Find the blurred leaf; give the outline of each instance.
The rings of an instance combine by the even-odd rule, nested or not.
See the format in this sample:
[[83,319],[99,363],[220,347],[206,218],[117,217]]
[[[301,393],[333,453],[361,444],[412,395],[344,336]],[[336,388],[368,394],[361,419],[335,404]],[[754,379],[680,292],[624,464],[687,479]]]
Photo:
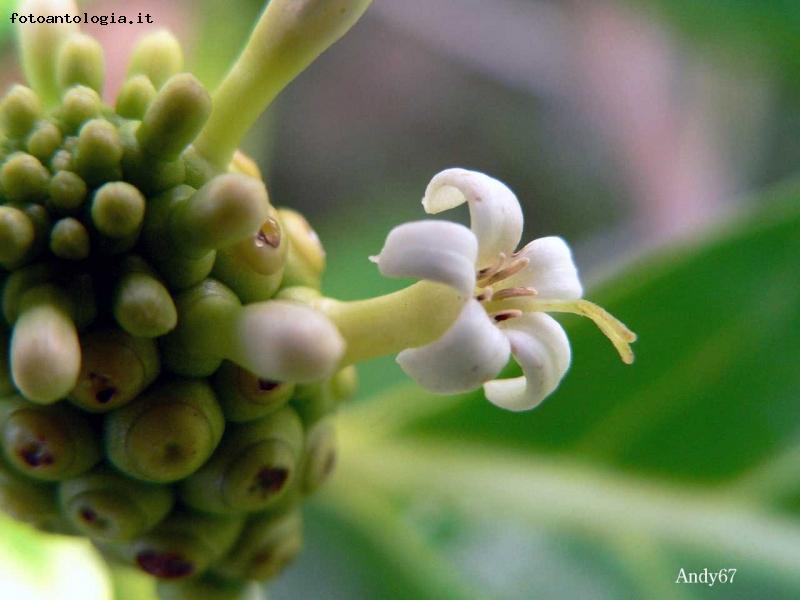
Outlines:
[[88,541],[56,535],[43,535],[30,527],[0,515],[0,598],[7,599],[42,600],[106,600],[112,596],[105,566]]
[[264,0],[239,0],[232,4],[209,0],[203,0],[199,5],[199,28],[198,37],[203,43],[199,43],[190,57],[190,70],[211,90],[218,84],[245,44],[257,19],[265,4]]
[[0,15],[4,16],[0,20],[0,44],[4,44],[10,41],[13,25],[10,20],[11,13],[17,9],[19,4],[18,0],[0,0]]
[[800,70],[800,4],[794,0],[627,0],[633,4],[652,9],[672,23],[681,31],[706,48],[711,49],[722,45],[738,49],[740,57],[765,60],[781,69],[788,83],[796,85]]
[[[403,577],[419,559],[438,574],[458,572],[458,581],[475,595],[504,598],[623,597],[706,597],[721,587],[735,597],[792,598],[800,594],[800,523],[796,512],[800,490],[797,466],[800,460],[799,412],[800,290],[796,257],[800,256],[800,196],[795,189],[705,244],[655,257],[630,268],[590,295],[639,333],[637,362],[631,368],[620,364],[608,342],[588,322],[570,321],[567,325],[574,350],[573,367],[557,393],[535,411],[518,415],[497,410],[477,393],[448,398],[432,396],[408,385],[368,403],[353,405],[341,418],[342,459],[337,481],[322,501],[329,529],[349,538],[345,544],[334,544],[340,560],[330,571],[360,569],[359,553],[369,557],[382,588],[367,588],[366,597],[404,597],[411,593]],[[690,571],[739,569],[734,586],[675,586],[680,567]],[[352,499],[359,494],[384,508],[379,519]],[[303,594],[303,574],[294,576],[292,592]],[[379,528],[386,522],[385,534],[357,534],[359,530]],[[398,530],[415,542],[398,543]],[[431,574],[420,568],[415,571],[423,581]]]

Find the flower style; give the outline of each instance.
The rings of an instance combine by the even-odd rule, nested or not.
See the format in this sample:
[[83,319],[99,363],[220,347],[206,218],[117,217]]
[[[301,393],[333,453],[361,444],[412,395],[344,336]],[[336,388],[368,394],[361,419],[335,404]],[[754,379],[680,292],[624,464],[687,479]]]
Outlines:
[[[488,401],[513,412],[532,409],[555,390],[571,363],[570,345],[562,326],[545,312],[574,312],[593,319],[615,346],[626,364],[634,360],[629,345],[636,336],[603,309],[581,298],[583,291],[569,246],[560,237],[540,237],[515,252],[522,236],[523,216],[517,197],[505,184],[484,174],[462,169],[448,169],[435,176],[427,187],[422,205],[432,215],[468,203],[472,230],[453,222],[428,220],[402,224],[391,231],[380,254],[372,259],[385,277],[411,277],[448,285],[463,294],[463,308],[454,323],[441,337],[425,345],[400,351],[396,359],[406,373],[423,387],[436,393],[458,393],[483,386]],[[496,379],[512,354],[524,375],[509,379]]]

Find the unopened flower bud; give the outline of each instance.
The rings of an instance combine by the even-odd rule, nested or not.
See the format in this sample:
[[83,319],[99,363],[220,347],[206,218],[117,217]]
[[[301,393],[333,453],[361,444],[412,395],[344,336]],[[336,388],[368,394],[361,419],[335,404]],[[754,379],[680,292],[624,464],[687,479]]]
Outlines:
[[73,172],[66,170],[60,170],[50,179],[49,190],[48,207],[65,214],[75,214],[79,212],[87,196],[87,186],[83,179]]
[[73,155],[73,169],[91,186],[95,186],[104,182],[118,180],[123,176],[120,164],[123,153],[123,146],[117,128],[105,119],[92,119],[84,124],[81,128]]
[[50,234],[50,249],[55,256],[68,260],[83,260],[89,256],[90,248],[90,242],[89,235],[84,225],[76,219],[71,217],[67,217],[56,222]]
[[156,88],[160,88],[172,76],[180,72],[183,66],[183,55],[179,41],[168,31],[161,30],[148,34],[138,41],[132,52],[128,68],[128,76],[145,75]]
[[0,265],[7,268],[17,265],[29,254],[34,244],[35,234],[34,225],[29,217],[22,210],[9,206],[0,206]]
[[56,76],[59,87],[63,89],[67,89],[75,85],[83,85],[93,89],[98,93],[102,93],[104,78],[105,61],[102,47],[96,39],[86,34],[76,33],[67,38],[58,53],[56,68]]
[[[325,316],[310,307],[285,301],[270,301],[251,304],[242,307],[235,295],[228,288],[213,280],[208,280],[176,297],[179,319],[177,329],[164,339],[162,349],[165,362],[175,373],[197,376],[207,376],[214,372],[224,359],[231,360],[262,378],[281,381],[301,382],[318,380],[331,374],[344,352],[344,343],[338,331]],[[214,331],[206,326],[210,322],[218,323]]]
[[13,154],[5,161],[0,172],[0,184],[6,196],[14,202],[33,202],[43,200],[47,195],[50,178],[50,174],[37,158],[27,153],[19,152]]
[[49,121],[41,121],[34,129],[27,141],[26,147],[29,153],[41,161],[46,162],[59,148],[63,140],[61,131],[55,124]]
[[177,310],[168,290],[144,261],[138,257],[129,257],[122,267],[122,272],[115,289],[112,305],[114,317],[122,328],[133,336],[151,338],[162,336],[174,329],[177,322]]
[[105,236],[117,239],[126,238],[136,235],[143,221],[145,210],[145,199],[137,188],[126,182],[117,181],[104,184],[95,192],[91,206],[91,215],[93,223],[99,232]]
[[190,74],[180,74],[174,76],[164,85],[148,108],[138,129],[136,135],[141,147],[152,156],[166,160],[175,159],[194,139],[208,118],[211,110],[211,100],[209,94],[198,80]]
[[62,104],[58,110],[57,115],[62,125],[63,132],[71,134],[75,132],[87,121],[100,116],[102,111],[102,102],[97,92],[91,88],[82,85],[78,85],[71,88],[65,93]]
[[52,286],[43,285],[27,292],[20,299],[19,316],[15,322],[11,341],[11,367],[15,385],[29,400],[45,404],[54,402],[66,396],[76,383],[80,367],[81,353],[76,330],[71,313],[71,308],[63,293]]
[[42,115],[42,108],[40,100],[34,91],[27,87],[16,84],[9,91],[0,103],[0,124],[6,134],[14,138],[23,138],[32,128],[37,119]]
[[205,185],[186,201],[175,205],[171,212],[169,219],[170,236],[176,249],[188,258],[200,258],[211,250],[231,245],[257,233],[259,227],[268,217],[269,203],[264,184],[260,181],[243,175],[233,174],[225,174],[216,177]]
[[125,81],[117,96],[115,108],[116,113],[121,116],[130,119],[141,120],[146,112],[147,109],[156,96],[157,92],[153,84],[149,78],[143,75],[136,75]]

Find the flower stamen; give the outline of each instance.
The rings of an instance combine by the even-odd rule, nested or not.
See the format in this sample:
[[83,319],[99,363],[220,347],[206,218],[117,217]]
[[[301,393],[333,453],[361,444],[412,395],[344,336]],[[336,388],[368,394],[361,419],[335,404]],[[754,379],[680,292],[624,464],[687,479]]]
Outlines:
[[483,289],[480,293],[475,296],[475,298],[477,301],[482,303],[491,301],[494,297],[494,290],[490,287]]
[[489,277],[483,278],[479,280],[479,284],[484,287],[489,286],[504,280],[516,274],[528,266],[530,262],[529,257],[513,259],[508,265],[496,271]]
[[477,281],[479,283],[486,279],[493,277],[496,273],[502,269],[507,260],[507,257],[505,253],[501,252],[498,257],[497,261],[488,267],[480,269],[477,273]]
[[491,297],[492,300],[498,301],[511,298],[538,296],[538,291],[532,287],[515,287],[513,288],[506,288],[494,293]]

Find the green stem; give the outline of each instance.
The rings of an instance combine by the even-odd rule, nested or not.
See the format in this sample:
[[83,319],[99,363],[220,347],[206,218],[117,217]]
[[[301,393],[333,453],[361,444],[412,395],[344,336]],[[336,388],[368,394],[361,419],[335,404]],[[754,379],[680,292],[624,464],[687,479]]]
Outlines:
[[194,144],[198,153],[220,169],[226,167],[243,137],[258,117],[281,91],[318,56],[346,33],[366,10],[372,0],[272,0],[262,14],[245,48],[213,95],[213,109],[210,118]]
[[393,293],[365,300],[345,302],[324,298],[317,301],[314,306],[325,313],[334,323],[346,341],[347,348],[341,367],[371,358],[400,352],[405,349],[425,345],[437,339],[454,323],[464,305],[465,299],[458,291],[446,285],[423,281]]

